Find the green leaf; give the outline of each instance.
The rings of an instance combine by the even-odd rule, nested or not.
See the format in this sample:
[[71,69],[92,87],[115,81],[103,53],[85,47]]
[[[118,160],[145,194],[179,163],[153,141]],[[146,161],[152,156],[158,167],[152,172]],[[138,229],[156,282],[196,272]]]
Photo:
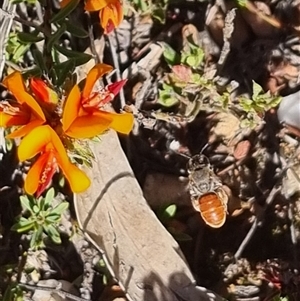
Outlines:
[[23,217],[21,217],[18,222],[11,227],[12,232],[13,231],[17,231],[18,233],[22,233],[27,232],[32,229],[34,228],[35,222],[35,221],[27,219]]
[[44,72],[42,71],[41,70],[39,67],[35,67],[31,69],[22,74],[26,80],[27,79],[30,77],[41,77]]
[[69,203],[67,202],[63,202],[61,203],[54,208],[53,209],[49,214],[50,215],[62,215],[65,210],[68,209],[69,205]]
[[21,58],[23,58],[23,56],[28,49],[29,49],[30,45],[31,44],[20,44],[14,51],[14,53],[12,59],[13,62],[18,63]]
[[186,64],[192,67],[197,67],[197,63],[198,63],[197,57],[193,56],[188,56],[186,59]]
[[170,107],[175,105],[179,102],[177,98],[175,97],[175,93],[173,89],[169,86],[165,84],[163,86],[164,90],[159,90],[159,97],[157,101],[158,104],[160,104],[165,107]]
[[73,58],[76,66],[81,65],[87,63],[91,58],[92,60],[92,56],[88,54],[80,52],[70,50],[58,45],[55,45],[56,50],[60,52],[62,54],[69,58]]
[[50,36],[47,42],[46,48],[48,52],[50,52],[52,48],[57,42],[64,33],[66,30],[66,25],[63,23],[54,34]]
[[45,206],[46,204],[48,208],[51,204],[53,200],[55,195],[55,191],[53,187],[49,189],[46,194],[45,199]]
[[166,19],[166,7],[157,6],[156,8],[155,6],[152,12],[152,17],[162,24],[164,24]]
[[166,214],[166,217],[170,218],[174,217],[177,209],[177,206],[174,204],[173,204],[169,206],[165,209],[164,214],[165,216]]
[[54,226],[50,225],[46,226],[44,226],[44,229],[45,231],[54,243],[59,244],[61,244],[61,240],[59,232],[58,232]]
[[162,97],[164,98],[159,98],[157,102],[159,104],[165,107],[171,107],[178,104],[178,100],[174,98],[170,97]]
[[236,0],[236,1],[238,5],[239,6],[243,8],[246,8],[246,5],[248,0]]
[[48,73],[48,69],[47,69],[43,55],[41,51],[37,49],[34,49],[32,52],[32,54],[35,60],[35,63],[39,68],[42,72],[43,74],[43,72]]
[[35,43],[43,40],[45,38],[41,36],[37,36],[38,33],[30,33],[20,32],[17,34],[20,41],[24,43]]
[[55,83],[58,86],[62,86],[69,74],[74,72],[75,68],[75,61],[74,59],[70,59],[62,63],[60,63],[55,65],[54,68],[56,76]]
[[44,198],[41,197],[38,201],[37,203],[38,203],[39,208],[39,212],[41,212],[46,211],[48,207],[46,203]]
[[15,289],[11,283],[6,289],[2,300],[5,301],[10,301],[14,300],[14,293]]
[[61,216],[57,215],[54,215],[51,214],[47,215],[45,219],[48,224],[54,224],[58,223],[61,219]]
[[253,92],[252,99],[253,99],[257,98],[260,93],[263,92],[263,88],[258,84],[254,81],[252,81],[253,83]]
[[77,6],[79,2],[79,0],[72,0],[63,8],[52,18],[51,18],[50,22],[53,23],[58,22],[65,19]]
[[41,208],[37,205],[35,203],[32,207],[32,211],[36,214],[39,213],[40,209]]
[[20,200],[22,208],[25,210],[27,209],[27,210],[31,212],[33,211],[32,208],[32,203],[28,197],[26,196],[20,196]]
[[179,64],[180,60],[180,55],[170,46],[166,43],[162,43],[164,48],[164,50],[163,55],[167,63],[172,66],[178,64]]
[[85,38],[89,36],[88,32],[81,27],[75,25],[69,21],[67,21],[65,22],[66,26],[66,31],[67,31],[73,35],[73,36],[81,38]]
[[37,248],[43,245],[42,241],[43,229],[40,225],[36,231],[34,231],[30,242],[30,248]]

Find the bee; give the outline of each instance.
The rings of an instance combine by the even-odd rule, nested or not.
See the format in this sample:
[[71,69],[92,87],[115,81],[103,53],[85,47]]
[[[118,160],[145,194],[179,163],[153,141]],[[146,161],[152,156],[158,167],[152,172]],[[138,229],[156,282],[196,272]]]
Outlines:
[[226,220],[228,196],[224,190],[223,190],[221,181],[215,174],[207,157],[201,153],[190,158],[187,164],[187,169],[189,176],[189,188],[192,204],[195,210],[199,212],[202,218],[207,225],[213,228],[219,228],[223,226]]

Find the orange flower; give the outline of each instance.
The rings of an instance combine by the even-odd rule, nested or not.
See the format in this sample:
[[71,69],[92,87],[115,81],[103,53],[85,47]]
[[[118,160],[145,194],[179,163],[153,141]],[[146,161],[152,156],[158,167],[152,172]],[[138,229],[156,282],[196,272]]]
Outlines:
[[123,19],[123,10],[122,5],[119,0],[115,0],[103,8],[99,11],[100,23],[103,29],[105,34],[109,34],[111,32],[116,28],[119,26]]
[[16,97],[17,103],[2,102],[0,105],[0,127],[17,126],[23,126],[16,130],[6,137],[11,138],[22,137],[29,133],[33,129],[38,126],[44,124],[46,120],[45,116],[41,108],[34,98],[27,92],[20,72],[15,71],[4,79],[3,83],[11,93]]
[[127,134],[131,131],[133,124],[133,115],[128,113],[118,114],[105,111],[101,109],[106,103],[112,100],[126,82],[123,80],[114,84],[109,85],[99,92],[92,92],[95,82],[101,77],[112,70],[111,66],[104,64],[98,64],[90,70],[87,76],[85,85],[81,93],[78,85],[75,85],[68,96],[64,108],[62,120],[62,127],[64,132],[69,136],[75,138],[90,138],[99,135],[109,128],[111,128],[123,134]]
[[58,103],[58,97],[56,93],[50,88],[47,85],[42,79],[36,78],[31,78],[30,81],[30,87],[32,91],[37,99],[41,104],[54,104],[54,105]]
[[90,185],[90,181],[86,174],[73,164],[70,161],[63,145],[60,139],[54,130],[49,125],[44,125],[42,126],[38,126],[22,139],[18,149],[18,157],[21,162],[34,157],[38,154],[41,154],[29,171],[25,180],[25,190],[28,194],[32,194],[36,193],[38,198],[42,194],[49,184],[55,172],[60,168],[68,181],[73,192],[81,192],[87,189]]
[[[107,34],[114,30],[115,28],[119,26],[123,19],[123,13],[122,2],[119,0],[86,0],[85,5],[85,10],[91,12],[95,11],[99,11],[99,16],[101,25],[104,30],[104,33]],[[67,5],[71,0],[63,0],[60,2],[60,6],[63,7]]]

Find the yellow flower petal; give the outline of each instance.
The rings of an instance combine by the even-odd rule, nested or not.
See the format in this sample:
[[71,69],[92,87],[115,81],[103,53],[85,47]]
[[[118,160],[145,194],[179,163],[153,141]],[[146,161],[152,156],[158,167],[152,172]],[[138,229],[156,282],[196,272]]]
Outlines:
[[12,73],[5,78],[4,78],[3,82],[2,82],[5,87],[14,94],[15,96],[19,103],[23,103],[24,102],[22,98],[23,97],[17,97],[18,92],[23,91],[25,91],[25,87],[21,73],[17,71],[16,71]]
[[81,102],[81,94],[78,85],[75,85],[72,89],[67,98],[65,104],[63,112],[62,121],[62,127],[64,131],[67,131],[70,126],[76,118],[78,116],[81,105],[80,100]]
[[22,137],[26,135],[32,131],[32,130],[41,125],[45,122],[44,121],[37,119],[32,121],[20,128],[16,130],[10,134],[6,136],[9,139],[17,138],[18,137]]
[[36,116],[36,117],[46,121],[46,119],[43,112],[41,108],[34,98],[27,92],[25,87],[21,73],[17,71],[15,71],[4,79],[3,83],[7,88],[15,97],[17,101],[21,104],[26,103],[32,110]]
[[95,115],[105,119],[109,118],[113,121],[112,122],[109,126],[112,130],[113,129],[118,132],[124,134],[129,134],[132,129],[133,125],[134,119],[133,115],[129,113],[124,113],[120,114],[102,111],[98,111],[100,112],[95,113]]
[[97,64],[90,70],[87,76],[86,81],[84,88],[82,92],[82,97],[83,99],[87,99],[90,95],[95,84],[97,80],[103,76],[105,74],[112,71],[113,69],[114,68],[110,66],[105,64]]
[[84,9],[87,11],[97,11],[110,4],[111,3],[112,3],[116,0],[87,0]]
[[50,134],[51,138],[51,142],[55,150],[55,155],[59,165],[65,165],[69,164],[70,161],[65,148],[61,140],[57,134],[52,128],[48,126],[48,130]]
[[21,114],[23,115],[15,115],[7,114],[3,112],[0,112],[0,127],[5,127],[22,125],[26,124],[30,119],[30,116],[26,115],[28,116]]
[[104,33],[107,34],[111,32],[111,31],[119,26],[123,19],[123,9],[121,3],[118,1],[114,1],[114,3],[112,3],[100,10],[99,14],[101,25],[104,30]]
[[77,167],[71,163],[63,166],[60,166],[64,174],[70,185],[72,191],[76,193],[77,193],[81,192],[85,190],[89,187],[91,183],[90,180],[86,174]]
[[104,131],[108,129],[113,120],[109,116],[105,116],[85,115],[87,116],[78,117],[69,128],[65,133],[69,136],[71,137],[80,139],[81,138],[91,138],[98,135],[102,134]]
[[22,140],[18,148],[18,157],[21,162],[31,158],[35,156],[37,154],[44,150],[45,146],[51,141],[51,135],[48,129],[50,127],[47,125],[43,125],[45,126],[40,126],[36,127],[29,132]]

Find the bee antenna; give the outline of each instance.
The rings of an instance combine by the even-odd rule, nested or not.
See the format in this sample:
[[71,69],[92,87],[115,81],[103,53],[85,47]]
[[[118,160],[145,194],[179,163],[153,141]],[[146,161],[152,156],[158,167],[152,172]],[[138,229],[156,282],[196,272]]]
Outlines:
[[209,143],[206,143],[203,147],[200,152],[201,155],[205,149],[209,146]]
[[180,146],[179,142],[174,140],[174,141],[171,142],[169,148],[171,151],[179,155],[189,159],[192,157],[188,155],[180,152],[178,151],[180,147]]

